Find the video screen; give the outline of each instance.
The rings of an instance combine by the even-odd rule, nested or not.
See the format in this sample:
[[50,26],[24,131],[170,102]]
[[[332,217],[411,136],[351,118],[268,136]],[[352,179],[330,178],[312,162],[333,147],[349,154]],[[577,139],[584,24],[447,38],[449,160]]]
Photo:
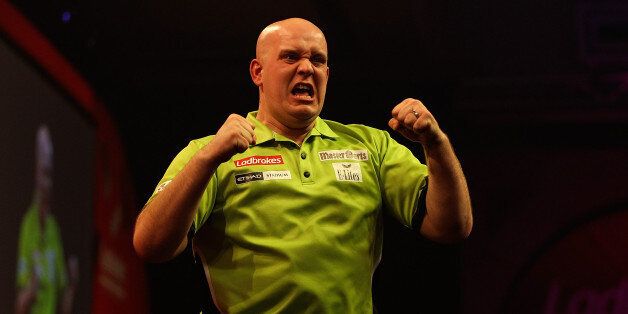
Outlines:
[[94,251],[93,202],[94,178],[95,129],[80,108],[28,59],[6,41],[0,37],[0,124],[2,128],[0,135],[0,192],[2,196],[0,204],[0,281],[0,313],[90,313]]

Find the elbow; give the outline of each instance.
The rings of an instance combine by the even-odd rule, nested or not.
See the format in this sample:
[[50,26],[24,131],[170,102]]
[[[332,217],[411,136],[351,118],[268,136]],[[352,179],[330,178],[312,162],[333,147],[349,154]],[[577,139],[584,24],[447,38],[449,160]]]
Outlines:
[[135,231],[133,235],[133,244],[134,250],[137,256],[141,258],[143,260],[148,261],[152,255],[150,250],[147,246],[140,238],[137,231]]
[[448,226],[440,226],[436,227],[432,225],[428,224],[423,224],[420,231],[422,236],[432,241],[443,244],[457,244],[467,239],[470,235],[472,231],[473,225],[472,219],[470,218],[462,222],[451,224],[446,225]]
[[165,262],[174,258],[173,254],[171,255],[167,254],[167,250],[164,250],[161,246],[157,245],[146,236],[140,231],[139,232],[137,224],[133,236],[133,244],[134,250],[137,256],[144,261],[154,263],[158,263]]
[[427,237],[432,241],[443,244],[458,244],[464,241],[470,236],[471,230],[463,230],[459,230],[443,232],[437,235]]
[[142,236],[136,229],[133,235],[133,245],[135,253],[139,257],[143,260],[149,262],[155,262],[157,255],[153,252],[156,250],[151,249],[151,246],[147,244],[147,241],[143,240]]
[[454,243],[459,243],[467,239],[470,235],[472,231],[473,227],[473,223],[471,218],[457,224],[446,232],[444,238],[445,243],[456,244]]
[[472,218],[468,218],[457,227],[454,233],[455,237],[454,237],[456,242],[458,242],[466,240],[470,235],[472,231],[473,227],[473,223]]

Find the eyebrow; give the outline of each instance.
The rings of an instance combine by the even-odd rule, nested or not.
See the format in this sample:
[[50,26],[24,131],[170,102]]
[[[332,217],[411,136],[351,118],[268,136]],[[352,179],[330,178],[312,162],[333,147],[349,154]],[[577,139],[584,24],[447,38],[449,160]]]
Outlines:
[[299,54],[299,52],[297,50],[293,49],[283,49],[279,51],[279,55],[282,56],[286,54]]
[[[301,53],[296,49],[281,49],[279,52],[279,56],[283,56],[287,54],[295,54],[300,55]],[[318,56],[323,57],[326,61],[328,57],[327,56],[324,52],[320,51],[315,51],[312,53],[312,57]]]

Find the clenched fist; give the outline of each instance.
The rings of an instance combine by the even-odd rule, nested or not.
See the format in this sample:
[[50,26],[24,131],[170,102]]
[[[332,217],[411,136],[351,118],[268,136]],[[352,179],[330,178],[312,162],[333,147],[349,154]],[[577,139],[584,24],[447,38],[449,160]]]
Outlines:
[[392,111],[392,117],[388,123],[391,128],[398,132],[411,141],[418,142],[425,146],[429,146],[440,143],[446,136],[439,126],[434,117],[421,101],[415,99],[409,98],[403,101],[394,107]]
[[247,150],[250,145],[254,145],[256,141],[254,130],[254,124],[238,114],[231,114],[219,129],[211,143],[207,147],[211,148],[220,162],[226,161],[237,153],[241,153]]

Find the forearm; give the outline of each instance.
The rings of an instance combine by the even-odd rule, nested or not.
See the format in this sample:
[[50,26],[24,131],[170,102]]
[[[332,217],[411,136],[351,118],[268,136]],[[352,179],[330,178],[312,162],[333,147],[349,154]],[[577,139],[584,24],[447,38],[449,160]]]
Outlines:
[[466,238],[471,231],[473,222],[470,198],[466,181],[459,161],[447,136],[443,133],[441,139],[424,147],[429,174],[429,183],[426,201],[427,211],[421,227],[421,233],[430,239],[440,242],[455,242]]
[[219,164],[213,156],[210,148],[199,151],[187,164],[181,172],[157,195],[145,207],[138,217],[135,228],[133,241],[136,252],[145,259],[156,262],[166,261],[178,255],[185,247],[187,241],[186,236],[189,229],[193,222],[198,203],[209,181]]

